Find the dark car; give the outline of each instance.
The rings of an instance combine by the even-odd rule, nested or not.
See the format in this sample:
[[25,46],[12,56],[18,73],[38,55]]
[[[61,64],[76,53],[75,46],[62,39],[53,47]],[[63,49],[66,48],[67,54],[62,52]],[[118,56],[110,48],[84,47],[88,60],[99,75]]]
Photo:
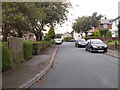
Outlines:
[[104,42],[99,39],[91,39],[87,41],[86,46],[86,51],[95,52],[101,51],[106,52],[107,52],[107,45],[104,43],[102,43]]
[[69,42],[76,42],[74,41],[76,40],[73,39],[69,40]]
[[84,39],[78,39],[80,40],[76,40],[75,43],[75,47],[85,47],[86,45],[86,40]]

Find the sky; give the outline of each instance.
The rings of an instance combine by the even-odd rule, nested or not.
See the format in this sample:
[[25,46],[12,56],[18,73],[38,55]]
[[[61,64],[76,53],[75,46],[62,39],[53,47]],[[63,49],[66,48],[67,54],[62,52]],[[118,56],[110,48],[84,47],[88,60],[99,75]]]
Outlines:
[[74,20],[78,18],[77,17],[87,16],[91,16],[93,14],[91,13],[98,12],[98,14],[100,14],[104,15],[109,19],[113,19],[117,17],[118,17],[118,3],[120,0],[69,0],[71,3],[73,8],[71,8],[69,9],[68,20],[65,24],[62,25],[62,27],[58,26],[56,28],[55,32],[61,34],[65,33],[66,32],[71,32],[73,30],[72,27],[72,23],[74,23]]

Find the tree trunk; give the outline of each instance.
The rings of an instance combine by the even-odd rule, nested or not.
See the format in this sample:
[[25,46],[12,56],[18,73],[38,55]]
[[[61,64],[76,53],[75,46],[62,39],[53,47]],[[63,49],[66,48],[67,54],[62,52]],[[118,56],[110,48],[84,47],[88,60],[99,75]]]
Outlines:
[[7,27],[7,23],[6,22],[4,28],[2,28],[3,41],[7,41],[8,34],[9,30]]

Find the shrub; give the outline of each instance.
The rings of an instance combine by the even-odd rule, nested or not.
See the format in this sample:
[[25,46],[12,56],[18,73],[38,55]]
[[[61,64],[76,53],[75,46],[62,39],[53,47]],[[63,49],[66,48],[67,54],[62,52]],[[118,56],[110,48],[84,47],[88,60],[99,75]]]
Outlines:
[[32,43],[29,41],[24,41],[23,46],[24,55],[24,59],[27,60],[31,58],[32,58],[32,51],[33,47],[32,49]]
[[33,46],[33,55],[38,55],[41,51],[47,47],[52,44],[53,41],[35,41],[37,42],[32,42]]
[[111,31],[107,31],[106,36],[107,37],[112,37],[112,35]]
[[98,30],[97,29],[94,33],[94,37],[95,39],[100,37],[100,31]]
[[6,47],[5,43],[1,44],[0,43],[0,47],[2,47],[2,70],[6,70],[13,66],[12,56],[10,50],[9,51],[8,47]]
[[113,42],[113,40],[109,40],[106,42]]
[[107,30],[108,31],[110,30],[106,28],[105,29],[103,28],[98,30],[100,31],[100,34],[101,37],[106,37]]
[[62,40],[65,42],[69,42],[68,41],[74,38],[72,37],[66,37]]
[[94,39],[94,36],[88,36],[83,39],[87,40],[90,39]]

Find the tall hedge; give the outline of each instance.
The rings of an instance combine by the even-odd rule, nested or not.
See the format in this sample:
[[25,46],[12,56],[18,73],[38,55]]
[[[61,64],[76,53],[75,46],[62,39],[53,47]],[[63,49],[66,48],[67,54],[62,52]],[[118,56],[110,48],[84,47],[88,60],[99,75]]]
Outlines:
[[25,60],[30,60],[28,59],[32,58],[32,51],[33,47],[32,49],[32,43],[29,41],[24,41],[23,45],[24,57]]
[[54,41],[36,41],[31,43],[33,43],[33,55],[37,55],[44,49],[48,46],[52,44]]
[[3,45],[0,45],[1,48],[2,46],[2,70],[6,70],[13,66],[12,57],[10,50],[9,51],[8,46],[7,48],[5,44],[1,44]]

